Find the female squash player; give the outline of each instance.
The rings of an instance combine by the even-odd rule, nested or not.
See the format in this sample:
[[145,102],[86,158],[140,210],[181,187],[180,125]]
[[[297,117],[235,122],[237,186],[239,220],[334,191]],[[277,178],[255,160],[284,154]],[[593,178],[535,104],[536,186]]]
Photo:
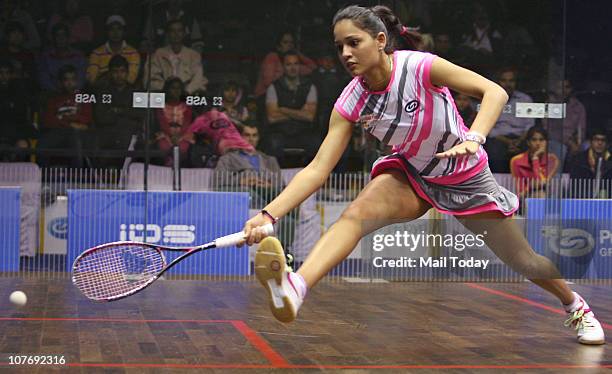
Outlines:
[[[416,219],[432,207],[444,213],[455,215],[465,227],[476,233],[486,231],[485,242],[506,264],[560,299],[568,315],[565,325],[575,327],[578,333],[578,342],[586,344],[604,344],[604,332],[585,300],[569,288],[551,261],[535,253],[511,217],[518,207],[517,197],[496,183],[488,167],[486,152],[481,147],[509,98],[501,87],[479,75],[431,54],[410,50],[399,50],[404,43],[413,48],[419,35],[403,26],[389,8],[382,6],[371,7],[349,6],[337,12],[333,20],[334,41],[343,64],[354,77],[337,100],[330,120],[329,131],[314,160],[292,179],[284,191],[259,214],[247,221],[244,228],[247,244],[261,241],[255,259],[256,276],[269,293],[271,311],[278,320],[285,322],[294,320],[306,294],[320,279],[347,256],[363,236],[385,225]],[[377,161],[373,166],[372,179],[331,228],[321,237],[297,272],[286,271],[282,247],[275,238],[266,238],[258,227],[285,215],[323,185],[350,140],[353,124],[359,124],[384,143],[394,147],[394,153]],[[464,127],[448,88],[482,100],[481,108],[469,131]]]

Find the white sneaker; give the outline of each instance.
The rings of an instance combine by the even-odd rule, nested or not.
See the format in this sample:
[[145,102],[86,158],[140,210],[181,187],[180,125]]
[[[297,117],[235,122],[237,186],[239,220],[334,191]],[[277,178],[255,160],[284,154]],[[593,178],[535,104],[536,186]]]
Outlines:
[[577,331],[577,339],[581,344],[596,345],[605,344],[605,335],[600,323],[597,319],[584,299],[577,294],[576,295],[580,300],[577,308],[572,312],[568,312],[568,318],[564,323],[565,327],[574,326]]
[[303,301],[303,295],[301,295],[291,278],[296,276],[286,264],[286,258],[280,241],[274,237],[266,237],[260,242],[255,255],[255,271],[257,278],[262,285],[267,289],[269,298],[269,306],[275,318],[282,322],[290,322],[294,320]]

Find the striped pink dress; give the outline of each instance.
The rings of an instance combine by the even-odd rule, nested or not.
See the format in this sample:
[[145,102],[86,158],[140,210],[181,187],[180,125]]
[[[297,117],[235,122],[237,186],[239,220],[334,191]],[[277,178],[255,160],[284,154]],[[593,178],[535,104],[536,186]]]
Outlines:
[[[402,169],[411,169],[406,174],[419,195],[443,212],[454,214],[466,214],[489,210],[501,210],[510,215],[518,205],[511,201],[509,206],[497,209],[497,201],[464,201],[463,191],[453,191],[456,196],[440,196],[445,202],[439,202],[425,190],[429,186],[441,186],[456,185],[458,189],[468,180],[471,185],[467,194],[472,194],[480,188],[492,190],[499,187],[491,175],[490,179],[484,174],[489,173],[487,155],[482,146],[475,155],[443,159],[436,158],[435,154],[449,149],[463,141],[468,130],[459,114],[448,88],[434,86],[430,79],[431,66],[436,56],[428,53],[401,50],[394,52],[391,78],[385,90],[379,91],[369,91],[361,77],[355,77],[345,88],[335,104],[334,109],[348,120],[358,124],[384,144],[393,146],[394,154],[376,162],[371,173],[375,176],[392,164],[402,164]],[[510,195],[502,197],[512,199],[510,191],[501,191]],[[480,178],[479,184],[474,184],[476,175]],[[463,204],[456,204],[452,200],[462,200]]]

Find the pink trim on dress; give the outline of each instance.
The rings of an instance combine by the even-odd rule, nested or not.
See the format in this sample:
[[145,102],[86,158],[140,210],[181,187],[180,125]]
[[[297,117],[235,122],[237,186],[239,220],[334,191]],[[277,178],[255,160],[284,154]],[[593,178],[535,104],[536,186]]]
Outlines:
[[[420,110],[417,110],[415,114],[411,123],[410,130],[406,137],[399,148],[396,150],[400,152],[403,150],[413,137],[415,133],[419,123],[420,114]],[[419,104],[421,103],[421,85],[416,84],[416,99]],[[420,70],[422,66],[423,60],[417,65],[416,74],[417,78],[420,74]],[[406,57],[409,58],[411,57]]]
[[334,108],[338,111],[340,115],[349,121],[354,122],[358,119],[357,118],[353,119],[351,117],[338,102],[334,106]]
[[430,89],[437,92],[442,92],[444,91],[444,87],[437,87],[432,84],[430,76],[431,69],[433,62],[437,56],[432,54],[427,54],[427,55],[424,60],[425,61],[424,68],[423,78],[422,80],[426,88]]
[[361,110],[365,104],[367,99],[369,95],[368,96],[367,92],[363,92],[360,97],[351,114],[351,118],[354,118],[353,122],[354,121],[355,121],[359,118],[359,114]]
[[452,185],[459,184],[471,178],[482,171],[487,165],[487,159],[483,158],[478,161],[479,162],[466,172],[460,173],[456,172],[450,175],[446,175],[438,177],[429,177],[427,178],[423,177],[427,182],[444,185]]
[[491,211],[497,211],[501,213],[505,216],[511,216],[518,208],[518,206],[509,212],[505,212],[499,208],[496,203],[492,202],[470,209],[459,211],[449,211],[438,206],[435,203],[421,188],[419,184],[405,167],[399,159],[386,159],[376,163],[371,172],[371,178],[373,179],[384,171],[390,169],[399,169],[404,172],[417,195],[434,207],[434,208],[442,213],[453,215],[468,215]]

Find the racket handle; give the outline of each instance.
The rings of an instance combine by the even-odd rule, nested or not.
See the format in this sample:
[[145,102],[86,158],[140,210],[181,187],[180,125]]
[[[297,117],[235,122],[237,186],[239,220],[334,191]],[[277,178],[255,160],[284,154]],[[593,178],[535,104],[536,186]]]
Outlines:
[[[236,233],[219,238],[215,240],[215,247],[225,247],[232,246],[237,244],[244,239],[244,232],[241,231]],[[274,229],[272,224],[267,224],[261,227],[266,235],[266,236],[274,235]]]

